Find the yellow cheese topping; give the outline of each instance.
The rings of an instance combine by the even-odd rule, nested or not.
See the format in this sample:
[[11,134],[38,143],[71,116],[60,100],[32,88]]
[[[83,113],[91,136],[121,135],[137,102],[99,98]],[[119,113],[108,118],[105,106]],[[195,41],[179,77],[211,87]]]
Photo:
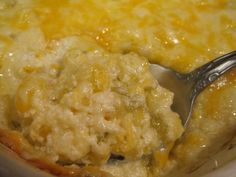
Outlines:
[[[235,32],[236,24],[234,16],[236,15],[235,6],[235,2],[228,0],[203,1],[201,0],[176,0],[166,1],[160,0],[156,1],[150,0],[145,1],[137,0],[122,1],[98,0],[83,0],[79,1],[71,0],[62,0],[58,1],[54,0],[36,0],[34,1],[21,2],[17,11],[14,11],[7,17],[0,15],[1,23],[5,25],[10,25],[17,28],[24,29],[33,26],[40,26],[46,36],[47,39],[54,39],[69,35],[88,35],[97,40],[97,42],[110,51],[121,52],[126,52],[133,51],[147,57],[152,61],[177,69],[184,72],[189,71],[218,56],[235,49]],[[15,1],[11,0],[3,8],[10,8]],[[8,14],[11,10],[6,10]]]

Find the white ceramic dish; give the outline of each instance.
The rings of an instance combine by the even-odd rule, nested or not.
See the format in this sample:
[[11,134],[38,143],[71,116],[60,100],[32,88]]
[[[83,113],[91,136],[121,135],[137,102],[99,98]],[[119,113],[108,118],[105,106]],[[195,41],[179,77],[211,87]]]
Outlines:
[[53,177],[53,176],[46,173],[36,168],[35,168],[28,164],[23,160],[18,157],[15,153],[11,152],[3,147],[4,146],[0,145],[0,177]]

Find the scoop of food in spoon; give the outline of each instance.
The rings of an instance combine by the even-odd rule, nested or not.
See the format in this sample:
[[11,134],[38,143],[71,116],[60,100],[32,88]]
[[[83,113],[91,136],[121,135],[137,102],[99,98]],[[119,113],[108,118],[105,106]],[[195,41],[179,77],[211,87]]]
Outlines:
[[186,74],[182,74],[168,68],[155,64],[151,64],[151,71],[154,76],[158,81],[160,85],[166,88],[174,93],[174,98],[173,102],[172,109],[179,114],[183,124],[186,128],[190,119],[193,108],[194,102],[198,94],[209,85],[222,75],[227,71],[236,66],[236,51],[229,53],[218,58],[202,66],[191,72]]

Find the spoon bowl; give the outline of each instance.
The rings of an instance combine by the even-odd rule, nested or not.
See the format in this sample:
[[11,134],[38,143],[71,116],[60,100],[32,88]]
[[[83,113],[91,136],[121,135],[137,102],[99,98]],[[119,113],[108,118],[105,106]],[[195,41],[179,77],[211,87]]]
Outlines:
[[184,127],[187,127],[189,120],[190,120],[194,104],[196,97],[208,86],[212,83],[218,78],[226,72],[236,66],[236,51],[232,52],[224,55],[211,61],[189,73],[185,74],[179,73],[171,69],[162,66],[157,64],[151,64],[150,69],[152,74],[158,81],[160,85],[174,93],[174,98],[172,106],[173,111],[177,112],[180,116]]

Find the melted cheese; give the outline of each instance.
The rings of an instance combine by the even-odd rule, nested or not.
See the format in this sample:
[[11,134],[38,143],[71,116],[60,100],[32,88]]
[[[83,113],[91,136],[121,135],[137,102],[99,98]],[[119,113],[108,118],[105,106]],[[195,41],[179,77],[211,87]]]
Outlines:
[[110,51],[123,52],[135,51],[141,55],[148,57],[151,61],[163,64],[179,70],[183,72],[189,71],[218,56],[233,50],[236,48],[235,39],[236,41],[235,33],[236,23],[234,17],[236,14],[234,7],[234,2],[225,0],[209,1],[182,1],[178,0],[168,1],[151,1],[153,0],[143,1],[134,0],[126,1],[96,1],[90,0],[88,1],[61,1],[55,6],[55,1],[39,1],[37,6],[36,11],[40,17],[40,24],[45,33],[48,38],[55,38],[71,34],[76,34],[81,35],[86,34],[91,36],[97,40],[97,42]]

